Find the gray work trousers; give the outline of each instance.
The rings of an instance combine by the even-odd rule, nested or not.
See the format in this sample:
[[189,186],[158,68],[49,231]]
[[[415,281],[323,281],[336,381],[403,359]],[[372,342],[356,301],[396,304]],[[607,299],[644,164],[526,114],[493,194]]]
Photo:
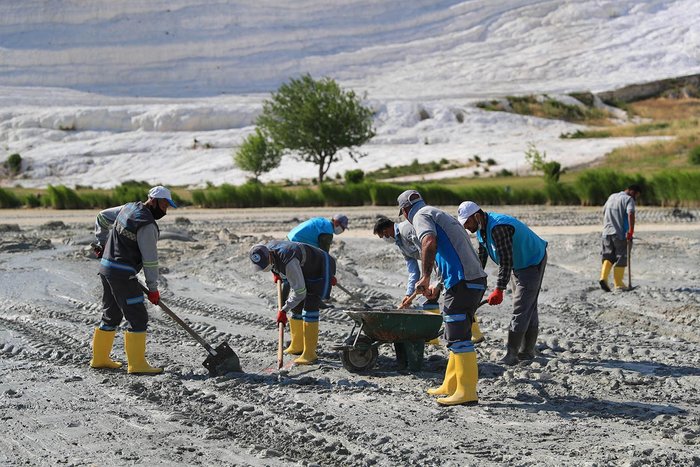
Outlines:
[[627,267],[627,241],[625,238],[621,239],[615,235],[609,235],[602,238],[602,251],[601,253],[603,260],[608,260],[613,263],[617,267]]
[[545,270],[547,261],[547,255],[546,252],[541,262],[537,265],[521,269],[513,270],[513,280],[514,284],[513,299],[513,315],[511,320],[510,329],[511,332],[525,332],[529,329],[537,329],[539,324],[538,311],[538,299]]
[[144,332],[147,330],[148,318],[148,314],[144,304],[144,295],[140,287],[136,278],[130,279],[112,278],[108,278],[99,273],[103,286],[101,330],[115,330],[125,318],[127,322],[127,330],[133,332]]

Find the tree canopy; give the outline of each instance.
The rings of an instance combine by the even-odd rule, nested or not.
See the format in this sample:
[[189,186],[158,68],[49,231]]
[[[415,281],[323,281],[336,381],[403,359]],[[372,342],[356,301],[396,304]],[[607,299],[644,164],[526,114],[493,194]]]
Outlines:
[[264,173],[276,168],[280,165],[282,155],[280,150],[267,140],[260,129],[256,128],[255,133],[249,135],[234,155],[234,162],[236,166],[243,170],[253,173],[254,180],[258,181],[259,176]]
[[347,154],[355,161],[363,155],[352,150],[356,147],[362,145],[375,135],[372,125],[373,110],[362,105],[358,96],[352,91],[345,91],[331,78],[314,79],[308,74],[297,79],[293,79],[284,84],[263,103],[263,110],[255,122],[271,140],[273,145],[301,160],[313,163],[318,166],[318,182],[322,182],[332,163],[340,160],[342,150],[347,150]]

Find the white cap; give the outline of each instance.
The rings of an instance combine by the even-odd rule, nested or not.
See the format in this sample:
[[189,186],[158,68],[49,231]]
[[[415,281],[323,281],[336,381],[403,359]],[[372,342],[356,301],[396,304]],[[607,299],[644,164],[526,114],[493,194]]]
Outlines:
[[458,221],[462,226],[466,221],[470,217],[481,209],[477,204],[471,201],[464,201],[459,205],[458,210]]
[[177,208],[176,204],[173,202],[172,198],[171,193],[168,189],[163,186],[155,186],[150,189],[148,195],[149,198],[160,199],[166,199],[172,208]]

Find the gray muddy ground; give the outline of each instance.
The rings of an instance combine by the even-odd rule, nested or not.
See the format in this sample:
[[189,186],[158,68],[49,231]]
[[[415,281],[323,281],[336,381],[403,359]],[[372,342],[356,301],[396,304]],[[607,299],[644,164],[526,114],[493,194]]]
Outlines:
[[[358,305],[340,290],[333,290],[332,308],[322,311],[318,364],[278,374],[276,367],[275,289],[268,274],[251,274],[246,252],[254,242],[282,235],[298,221],[316,213],[331,214],[330,210],[171,211],[161,223],[163,237],[160,242],[163,300],[212,343],[228,341],[240,356],[245,373],[210,378],[201,364],[207,353],[158,308],[152,306],[148,353],[151,363],[166,366],[165,374],[149,377],[89,368],[91,334],[99,318],[97,262],[87,254],[93,213],[0,211],[0,465],[477,465],[700,465],[700,211],[691,211],[695,218],[663,209],[640,209],[633,263],[634,292],[604,294],[599,288],[599,209],[507,208],[497,210],[518,215],[550,242],[549,263],[540,300],[541,329],[538,359],[507,370],[499,365],[512,303],[508,295],[500,307],[483,307],[478,311],[487,340],[478,347],[480,406],[440,408],[424,390],[441,381],[447,356],[444,347],[428,347],[423,373],[398,372],[391,346],[381,346],[377,368],[365,374],[348,373],[330,346],[344,338],[353,325],[343,310]],[[370,235],[375,213],[394,214],[394,208],[357,208],[348,210],[352,230],[336,238],[332,252],[338,259],[340,282],[376,306],[390,306],[401,298],[406,274],[399,252]],[[122,338],[118,334],[113,355],[124,361]],[[493,264],[486,269],[495,278]]]

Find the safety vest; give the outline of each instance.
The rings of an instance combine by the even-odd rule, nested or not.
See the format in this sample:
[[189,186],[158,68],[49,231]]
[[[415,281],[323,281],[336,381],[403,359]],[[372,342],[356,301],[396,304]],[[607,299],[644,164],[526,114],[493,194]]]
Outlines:
[[122,277],[126,278],[136,275],[143,267],[142,255],[137,242],[137,233],[140,228],[152,223],[158,226],[151,212],[142,202],[127,203],[121,209],[108,236],[100,264],[100,273],[109,277]]
[[499,225],[509,225],[513,227],[515,231],[512,241],[513,245],[513,269],[518,270],[539,264],[543,259],[547,245],[547,242],[542,239],[523,223],[514,217],[502,214],[494,213],[487,213],[486,239],[484,240],[482,236],[481,231],[477,231],[477,238],[480,244],[485,247],[490,257],[495,263],[501,265],[492,236],[492,232],[493,228]]

